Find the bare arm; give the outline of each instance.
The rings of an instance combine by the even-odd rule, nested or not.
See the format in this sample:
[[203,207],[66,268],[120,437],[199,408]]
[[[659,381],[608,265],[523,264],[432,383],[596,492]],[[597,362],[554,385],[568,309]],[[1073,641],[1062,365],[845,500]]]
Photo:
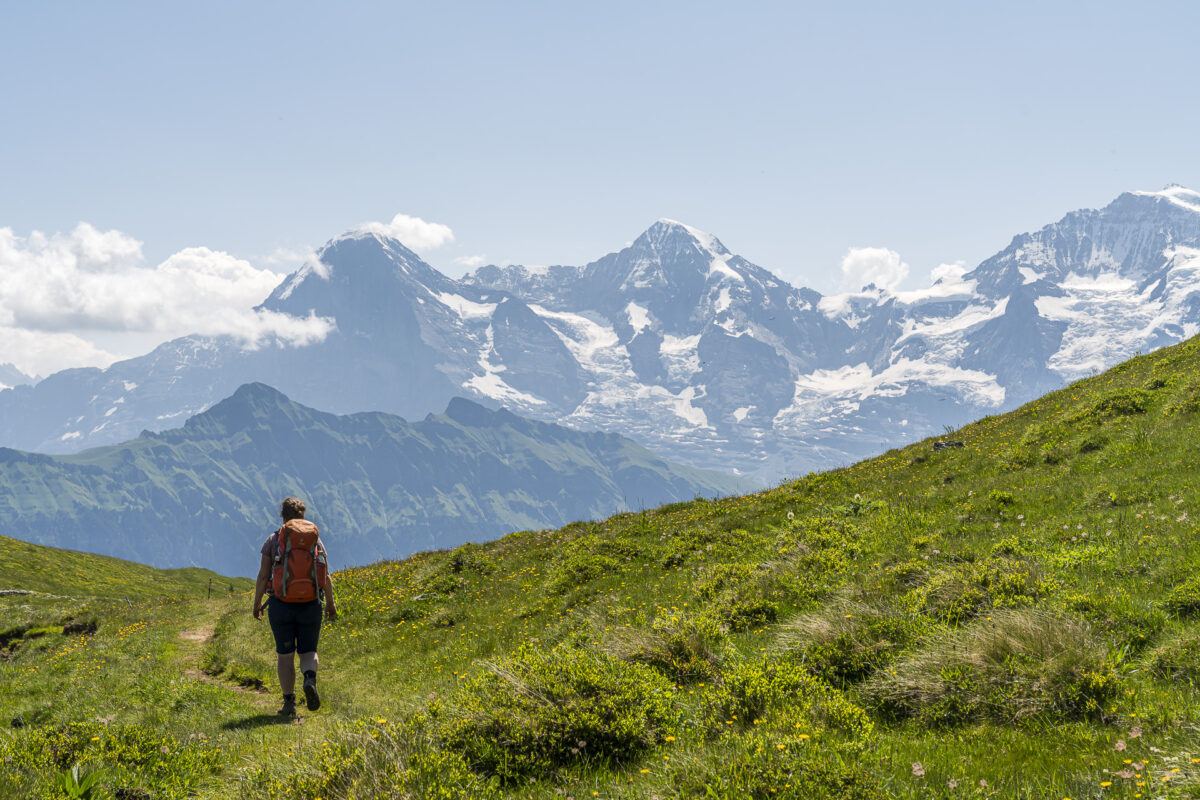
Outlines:
[[268,582],[270,578],[271,567],[273,559],[270,555],[263,554],[258,575],[256,579],[253,613],[255,619],[261,619],[262,615],[262,600],[263,596],[266,592]]
[[332,620],[336,619],[337,613],[333,590],[333,584],[331,576],[327,574],[324,586],[325,600],[325,615],[327,619]]

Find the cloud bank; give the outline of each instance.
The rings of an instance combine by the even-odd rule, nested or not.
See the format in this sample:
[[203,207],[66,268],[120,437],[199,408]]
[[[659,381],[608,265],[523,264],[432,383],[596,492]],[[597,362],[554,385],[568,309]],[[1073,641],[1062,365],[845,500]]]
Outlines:
[[358,229],[397,239],[410,249],[419,252],[432,250],[454,241],[454,234],[449,226],[439,223],[428,222],[422,219],[402,214],[396,214],[390,223],[370,222],[364,224]]
[[298,346],[321,340],[334,327],[330,319],[300,318],[254,309],[284,277],[280,274],[258,268],[227,253],[203,247],[186,248],[157,265],[144,264],[141,242],[119,231],[101,231],[82,221],[70,233],[47,235],[36,231],[23,238],[8,228],[0,228],[0,362],[10,361],[25,372],[49,373],[70,366],[106,366],[118,357],[86,341],[88,332],[156,334],[164,340],[188,334],[229,335],[239,339],[249,348],[270,340]]
[[844,289],[851,291],[856,291],[872,283],[880,289],[893,290],[909,275],[909,267],[907,263],[902,262],[898,252],[885,248],[851,248],[843,259],[841,266]]

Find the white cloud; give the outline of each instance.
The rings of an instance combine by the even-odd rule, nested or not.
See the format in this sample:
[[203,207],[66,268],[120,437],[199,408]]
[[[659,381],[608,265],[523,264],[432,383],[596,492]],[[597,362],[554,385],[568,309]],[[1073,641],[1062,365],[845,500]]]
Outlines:
[[968,270],[963,261],[959,261],[952,263],[943,263],[931,270],[930,277],[931,284],[942,283],[952,285],[960,284]]
[[83,366],[106,367],[119,359],[119,357],[74,334],[38,332],[0,325],[0,360],[10,362],[24,374],[45,376],[63,369]]
[[140,242],[118,231],[101,232],[83,222],[68,234],[16,236],[11,228],[0,228],[0,347],[0,361],[12,361],[24,370],[45,374],[65,366],[105,366],[117,357],[86,341],[90,332],[156,334],[163,340],[191,333],[234,336],[252,348],[273,337],[287,344],[302,345],[321,340],[333,327],[332,321],[313,317],[299,318],[254,309],[284,277],[229,254],[204,247],[186,248],[154,267],[143,264]]
[[318,260],[317,251],[310,246],[296,248],[290,247],[280,247],[276,248],[264,256],[255,257],[256,262],[275,267],[282,267],[288,271],[292,271],[306,262]]
[[453,229],[446,225],[427,221],[403,214],[396,214],[390,223],[370,222],[360,226],[359,230],[371,232],[397,239],[407,247],[418,252],[432,250],[454,241]]
[[842,266],[844,288],[855,291],[871,284],[883,289],[893,290],[909,275],[909,266],[901,260],[899,253],[890,249],[866,247],[868,248],[851,248],[843,259]]
[[485,265],[487,261],[486,255],[472,255],[470,256],[464,256],[454,259],[454,263],[462,265],[472,269]]

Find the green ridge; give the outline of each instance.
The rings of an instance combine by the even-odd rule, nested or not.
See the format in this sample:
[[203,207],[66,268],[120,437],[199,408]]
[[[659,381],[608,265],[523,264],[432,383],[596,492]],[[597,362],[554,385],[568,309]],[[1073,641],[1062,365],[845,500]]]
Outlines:
[[216,592],[228,594],[247,590],[253,583],[243,578],[228,578],[210,570],[199,568],[163,570],[116,558],[38,545],[0,535],[0,590],[24,590],[47,594],[67,595],[92,598],[127,598],[138,599],[176,594],[191,596],[207,595],[210,579]]
[[391,414],[367,413],[338,416],[301,406],[264,384],[249,384],[178,428],[71,455],[51,456],[0,448],[0,532],[40,544],[97,552],[166,567],[202,564],[229,574],[253,575],[258,552],[267,534],[278,526],[278,502],[290,494],[305,498],[328,546],[334,567],[356,564],[496,537],[511,531],[606,516],[617,508],[659,504],[665,500],[727,494],[749,488],[749,483],[731,476],[673,464],[618,435],[580,432],[487,409],[464,399],[453,399],[445,413],[412,423]]
[[[267,629],[249,616],[249,595],[197,602],[171,598],[100,607],[94,636],[35,636],[0,660],[0,720],[20,720],[0,733],[0,796],[53,796],[51,782],[77,764],[105,766],[100,784],[127,797],[368,798],[436,797],[573,798],[1103,798],[1200,797],[1200,553],[1195,516],[1200,513],[1200,339],[1138,358],[1023,407],[946,434],[964,447],[933,450],[933,439],[750,496],[684,503],[341,571],[336,576],[342,617],[324,630],[321,647],[323,708],[297,725],[275,725],[273,659]],[[213,632],[194,646],[178,633]]]

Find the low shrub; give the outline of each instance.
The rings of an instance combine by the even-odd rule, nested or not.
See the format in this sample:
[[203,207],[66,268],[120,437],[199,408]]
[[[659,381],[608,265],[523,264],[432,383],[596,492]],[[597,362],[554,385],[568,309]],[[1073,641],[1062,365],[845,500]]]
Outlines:
[[489,575],[494,571],[495,565],[485,549],[481,545],[474,543],[468,543],[461,546],[450,553],[448,564],[450,571],[454,573],[470,572],[480,575]]
[[793,729],[811,731],[836,730],[856,741],[862,741],[871,734],[872,725],[865,711],[852,703],[839,691],[809,674],[802,665],[787,660],[755,660],[738,663],[723,676],[721,684],[704,705],[712,730],[723,730],[733,727],[743,729],[783,713]]
[[1056,720],[1097,716],[1118,691],[1118,681],[1106,659],[1107,647],[1078,619],[1032,610],[996,612],[991,619],[945,634],[920,652],[877,675],[864,686],[864,693],[881,715],[889,719],[913,719],[925,725],[950,725],[982,720],[1015,723],[1050,714]]
[[[811,550],[820,551],[834,551],[848,560],[852,560],[862,553],[863,548],[862,535],[856,527],[847,520],[828,517],[812,517],[806,516],[793,521],[796,538]],[[882,508],[886,508],[886,504],[854,500],[843,513],[853,516],[866,513]],[[843,507],[839,507],[834,511],[841,511]]]
[[1065,598],[1068,609],[1084,617],[1091,625],[1094,630],[1108,640],[1120,658],[1135,655],[1148,647],[1167,622],[1166,614],[1147,601],[1135,599],[1123,592],[1107,596],[1098,596],[1078,594]]
[[1078,448],[1079,453],[1087,453],[1096,452],[1102,450],[1107,446],[1109,441],[1108,436],[1100,429],[1091,431],[1079,441]]
[[1200,615],[1200,577],[1193,577],[1180,584],[1176,585],[1168,594],[1163,603],[1164,609],[1176,617],[1187,618],[1192,618]]
[[1110,416],[1127,416],[1145,413],[1152,399],[1152,395],[1144,389],[1132,388],[1125,388],[1112,391],[1104,395],[1093,404],[1088,412],[1084,412],[1085,415]]
[[732,631],[737,632],[774,622],[778,618],[779,607],[778,603],[761,597],[737,597],[722,598],[711,607],[710,612]]
[[749,586],[759,584],[763,575],[750,564],[717,564],[702,569],[694,586],[694,593],[698,600],[709,602],[714,601],[725,592],[744,590]]
[[491,665],[489,672],[465,681],[453,700],[437,710],[443,747],[461,753],[474,770],[509,783],[523,777],[549,773],[560,767],[585,762],[616,766],[638,757],[676,729],[679,721],[672,683],[655,670],[587,649],[560,646],[548,652],[527,647],[505,660]]
[[1193,632],[1178,637],[1154,649],[1149,655],[1147,664],[1151,673],[1157,677],[1175,682],[1181,681],[1193,684],[1200,682],[1200,635]]
[[727,635],[722,625],[710,616],[685,612],[657,618],[648,628],[619,628],[606,640],[605,651],[617,658],[649,666],[663,673],[677,683],[686,683],[711,680],[717,676],[725,655]]
[[1200,382],[1193,382],[1185,387],[1175,396],[1167,407],[1166,412],[1170,414],[1192,414],[1200,412]]
[[980,562],[961,564],[934,575],[928,582],[907,594],[904,599],[914,608],[925,613],[939,621],[952,626],[963,624],[988,609],[1015,608],[1033,605],[1049,594],[1053,584],[1042,580],[1031,563],[993,556]]
[[431,601],[423,597],[419,599],[402,601],[395,607],[390,617],[392,623],[413,622],[427,618],[433,611],[433,606]]
[[549,583],[549,591],[558,594],[562,594],[614,571],[618,568],[619,562],[610,556],[588,553],[572,554],[559,563],[555,572]]
[[1011,492],[999,490],[991,490],[987,497],[987,506],[994,510],[1000,510],[1015,503],[1015,498]]
[[931,627],[926,617],[904,610],[840,600],[816,612],[792,618],[782,626],[778,640],[779,646],[813,675],[839,687],[860,682],[882,667],[891,664],[898,654],[920,639]]
[[779,600],[796,593],[787,588],[786,584],[791,584],[795,574],[786,575],[768,565],[720,564],[703,569],[694,589],[695,597],[707,606],[708,613],[719,622],[735,632],[774,621],[778,617]]

